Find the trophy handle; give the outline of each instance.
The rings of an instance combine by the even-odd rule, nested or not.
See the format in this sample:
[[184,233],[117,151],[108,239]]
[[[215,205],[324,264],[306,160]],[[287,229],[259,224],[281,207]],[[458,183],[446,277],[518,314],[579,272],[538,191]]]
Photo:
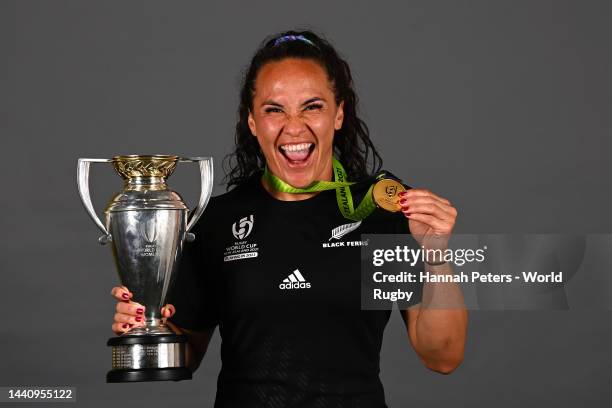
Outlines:
[[208,203],[212,193],[213,183],[213,157],[186,157],[180,159],[180,162],[198,162],[200,171],[201,188],[199,200],[188,221],[186,229],[186,239],[189,243],[195,239],[195,235],[190,232],[198,220],[200,218]]
[[89,187],[89,171],[91,163],[103,163],[110,162],[110,159],[101,159],[79,158],[77,168],[77,184],[80,197],[83,204],[90,217],[98,227],[104,234],[98,240],[101,244],[105,244],[110,241],[112,237],[104,225],[95,212],[91,199]]

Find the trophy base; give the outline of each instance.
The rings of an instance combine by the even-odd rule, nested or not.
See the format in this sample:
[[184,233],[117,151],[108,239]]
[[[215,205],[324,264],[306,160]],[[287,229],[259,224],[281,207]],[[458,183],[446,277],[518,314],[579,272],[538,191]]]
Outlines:
[[192,373],[187,367],[180,367],[178,368],[136,369],[135,370],[123,369],[112,370],[107,373],[106,379],[106,383],[142,382],[155,381],[179,381],[192,379]]
[[192,378],[192,373],[186,366],[185,352],[187,340],[186,336],[172,333],[161,335],[124,335],[109,339],[107,343],[112,349],[112,370],[108,372],[106,380],[110,383],[125,382],[158,381],[178,381]]

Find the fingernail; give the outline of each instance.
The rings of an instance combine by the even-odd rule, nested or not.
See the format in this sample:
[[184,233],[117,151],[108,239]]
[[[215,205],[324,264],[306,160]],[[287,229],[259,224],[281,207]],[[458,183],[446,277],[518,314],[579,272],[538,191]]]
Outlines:
[[403,198],[399,200],[399,203],[402,204],[406,203],[407,200],[404,198]]
[[122,296],[122,298],[127,300],[128,298],[129,300],[129,294],[127,293],[123,293]]
[[407,191],[401,191],[398,195],[403,197],[404,195],[405,197],[406,192]]
[[124,329],[129,327],[129,324],[128,323],[124,323],[122,327],[124,328]]
[[144,310],[143,308],[139,308],[136,310],[137,314],[143,314]]
[[138,316],[134,319],[138,322],[141,322],[142,320],[142,316]]

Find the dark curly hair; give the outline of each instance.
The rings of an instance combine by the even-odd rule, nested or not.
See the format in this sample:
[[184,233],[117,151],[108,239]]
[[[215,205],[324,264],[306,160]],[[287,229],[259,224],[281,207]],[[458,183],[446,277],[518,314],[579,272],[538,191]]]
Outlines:
[[[345,169],[349,180],[357,181],[378,172],[382,166],[382,160],[370,138],[368,128],[365,122],[359,118],[357,112],[358,98],[355,92],[352,77],[348,63],[340,57],[330,43],[310,30],[296,31],[291,30],[267,37],[254,55],[242,81],[239,110],[235,133],[235,150],[224,158],[224,168],[229,167],[229,171],[226,170],[227,189],[244,183],[254,174],[264,169],[265,158],[256,138],[252,136],[247,120],[252,107],[256,77],[261,68],[267,63],[288,58],[301,58],[313,60],[325,68],[333,87],[336,103],[344,102],[344,117],[341,129],[337,130],[334,139],[334,153]],[[301,39],[288,38],[284,36],[302,36]]]

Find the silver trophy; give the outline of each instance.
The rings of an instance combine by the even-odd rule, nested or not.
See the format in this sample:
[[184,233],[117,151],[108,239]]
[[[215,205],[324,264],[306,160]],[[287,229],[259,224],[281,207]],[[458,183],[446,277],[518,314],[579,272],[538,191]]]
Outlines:
[[[213,182],[213,165],[211,157],[182,158],[177,156],[155,155],[116,156],[111,159],[78,159],[77,177],[79,193],[86,210],[103,234],[99,239],[100,244],[111,243],[113,255],[120,280],[133,294],[132,300],[145,306],[145,327],[134,328],[119,336],[109,339],[107,345],[112,346],[112,370],[107,373],[107,382],[123,382],[191,379],[191,372],[186,366],[186,337],[175,333],[162,322],[161,310],[174,277],[175,268],[180,258],[184,241],[193,241],[195,237],[191,230],[204,211],[212,192]],[[89,169],[91,163],[111,163],[116,171],[124,180],[124,188],[112,198],[105,210],[105,223],[99,219],[93,207],[89,190]],[[201,192],[197,206],[191,214],[180,195],[168,188],[165,181],[173,172],[178,162],[198,162],[201,178]]]

